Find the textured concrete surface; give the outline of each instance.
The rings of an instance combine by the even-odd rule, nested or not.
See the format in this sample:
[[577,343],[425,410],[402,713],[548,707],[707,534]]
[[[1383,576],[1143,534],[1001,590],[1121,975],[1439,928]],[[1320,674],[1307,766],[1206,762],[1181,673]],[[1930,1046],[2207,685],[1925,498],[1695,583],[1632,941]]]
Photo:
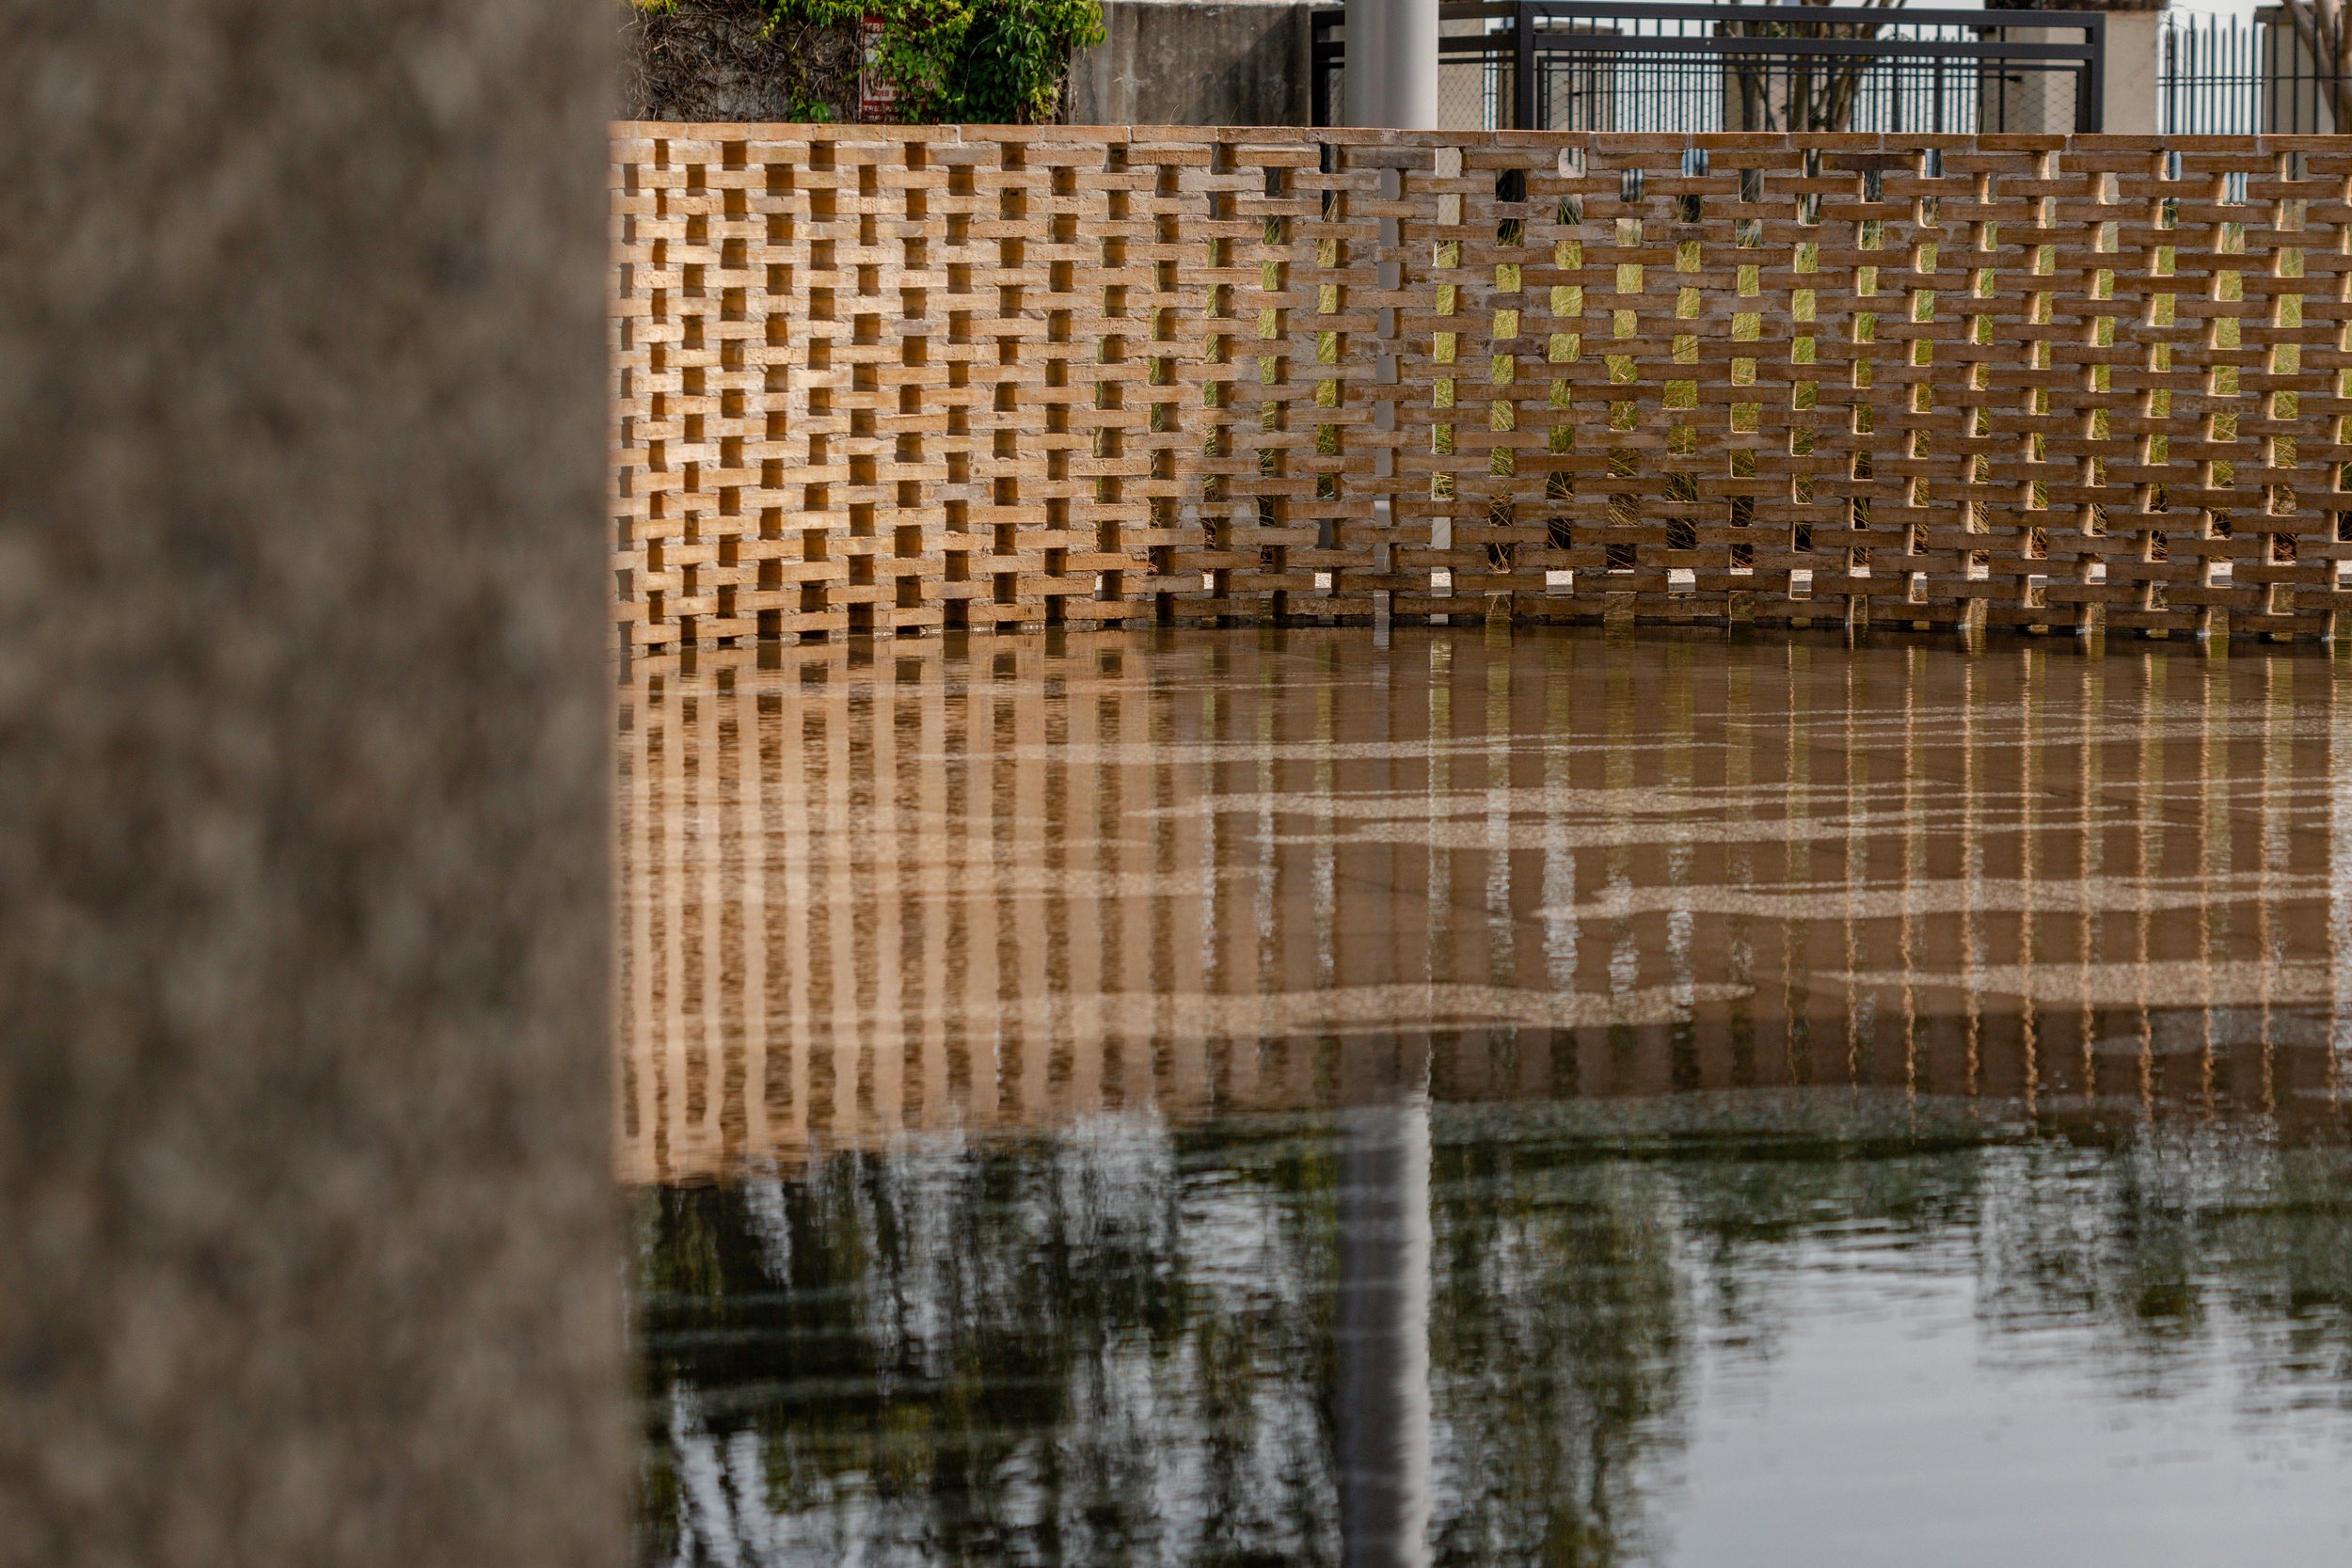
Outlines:
[[2157,107],[2161,86],[2161,57],[2165,16],[2160,10],[2110,10],[2106,17],[2103,132],[2114,135],[2153,135],[2157,133]]
[[602,360],[603,118],[614,96],[612,18],[577,0],[87,0],[16,10],[0,75],[0,1564],[591,1565],[617,1560],[626,1487],[614,1218],[608,1185]]
[[1105,0],[1105,41],[1078,55],[1071,71],[1069,121],[1083,124],[1308,125],[1311,119],[1310,6],[1283,0],[1242,0],[1238,3],[1202,4],[1188,0]]

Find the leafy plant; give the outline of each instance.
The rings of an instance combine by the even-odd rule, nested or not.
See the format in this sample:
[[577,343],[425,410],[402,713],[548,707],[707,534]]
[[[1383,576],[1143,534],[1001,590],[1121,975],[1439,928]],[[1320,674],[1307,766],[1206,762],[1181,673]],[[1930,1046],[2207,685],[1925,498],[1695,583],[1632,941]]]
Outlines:
[[[1073,51],[1101,42],[1104,36],[1101,0],[771,0],[771,28],[855,27],[873,15],[883,23],[877,65],[897,89],[899,117],[909,122],[1028,123],[1050,119],[1057,110]],[[635,0],[641,6],[673,5],[676,0]]]
[[796,26],[830,26],[855,23],[874,8],[861,0],[769,0],[775,23],[787,23]]
[[902,120],[916,123],[961,120],[975,118],[963,112],[961,63],[975,18],[968,0],[885,0],[879,65],[897,89],[897,105]]
[[[1073,51],[1101,42],[1104,36],[1101,0],[751,0],[766,15],[765,35],[780,40],[789,58],[803,55],[810,33],[859,29],[869,16],[882,22],[874,65],[896,87],[898,117],[906,122],[1034,123],[1054,118]],[[829,119],[832,113],[803,79],[788,84],[797,119]],[[674,14],[693,0],[626,0],[636,10],[653,15]]]
[[978,0],[964,34],[954,77],[959,120],[998,123],[1024,123],[1050,119],[1058,106],[1063,79],[1073,50],[1102,42],[1104,33],[1100,0]]

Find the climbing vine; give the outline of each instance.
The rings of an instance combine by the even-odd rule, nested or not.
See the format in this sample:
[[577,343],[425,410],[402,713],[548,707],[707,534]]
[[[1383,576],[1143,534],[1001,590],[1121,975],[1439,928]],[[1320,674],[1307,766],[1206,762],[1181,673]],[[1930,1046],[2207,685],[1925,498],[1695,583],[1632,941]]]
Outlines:
[[[770,31],[857,28],[870,16],[882,22],[875,65],[896,88],[898,116],[907,122],[1032,123],[1051,119],[1057,112],[1073,53],[1104,40],[1102,0],[761,0],[770,13]],[[633,0],[643,9],[671,9],[680,0]]]

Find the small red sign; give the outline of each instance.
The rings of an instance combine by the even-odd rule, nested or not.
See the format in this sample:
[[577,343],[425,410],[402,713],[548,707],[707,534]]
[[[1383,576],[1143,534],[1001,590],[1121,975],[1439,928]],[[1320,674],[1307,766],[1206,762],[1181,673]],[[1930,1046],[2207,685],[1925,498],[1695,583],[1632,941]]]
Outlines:
[[898,119],[896,87],[882,67],[885,24],[882,17],[867,13],[861,21],[862,55],[859,81],[859,119],[864,122],[895,122]]

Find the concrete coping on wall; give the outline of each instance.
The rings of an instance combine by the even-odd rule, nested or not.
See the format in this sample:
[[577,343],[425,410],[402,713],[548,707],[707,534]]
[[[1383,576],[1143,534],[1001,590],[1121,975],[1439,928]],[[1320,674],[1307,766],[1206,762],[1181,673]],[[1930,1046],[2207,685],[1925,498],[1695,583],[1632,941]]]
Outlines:
[[2250,153],[2342,152],[2346,139],[2331,135],[2178,135],[2079,134],[1708,133],[1412,130],[1341,127],[1153,125],[896,125],[784,122],[613,121],[611,130],[616,147],[662,140],[732,140],[783,147],[812,144],[920,143],[996,147],[1011,143],[1054,144],[1111,138],[1126,142],[1452,146],[1502,149],[1578,146],[1625,152],[1677,153],[1688,149],[1749,150],[1790,149],[1850,151],[1971,149],[1985,151],[2114,151]]

